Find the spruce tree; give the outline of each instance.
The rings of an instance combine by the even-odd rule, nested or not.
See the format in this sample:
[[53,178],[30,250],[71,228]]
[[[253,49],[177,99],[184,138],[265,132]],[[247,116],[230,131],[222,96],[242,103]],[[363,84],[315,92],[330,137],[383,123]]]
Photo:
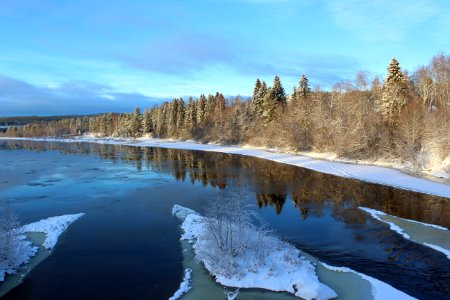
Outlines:
[[310,94],[311,90],[309,86],[308,78],[304,75],[302,75],[299,82],[298,94],[302,97],[305,98]]
[[252,101],[253,107],[253,112],[260,116],[262,115],[263,111],[263,105],[264,95],[262,95],[262,85],[260,80],[258,79],[257,78],[255,85],[253,93]]
[[382,95],[381,111],[386,121],[390,126],[394,126],[398,124],[398,120],[401,112],[407,101],[407,78],[401,70],[398,62],[394,57],[390,63],[387,69],[387,76],[384,83],[384,87]]
[[286,104],[287,99],[286,96],[285,91],[278,76],[275,76],[273,83],[272,90],[273,96],[278,104]]
[[184,126],[185,114],[185,104],[182,98],[181,97],[178,101],[177,112],[177,123],[176,121],[177,129],[179,130]]
[[152,130],[152,125],[153,127],[152,121],[151,112],[149,109],[145,109],[143,117],[142,125],[144,134],[145,133],[150,133]]
[[205,95],[202,94],[198,100],[197,103],[197,123],[202,123],[205,119],[206,103],[206,99]]
[[168,121],[168,131],[170,135],[174,135],[176,132],[177,128],[177,123],[178,103],[178,99],[175,99],[169,104],[168,109],[169,116]]
[[215,99],[214,95],[209,94],[207,98],[206,106],[205,111],[206,118],[208,118],[214,113],[215,103]]
[[139,107],[135,107],[134,111],[131,117],[130,124],[129,122],[130,128],[129,127],[130,135],[130,136],[135,137],[133,138],[140,136],[142,131],[142,123],[141,119],[140,108]]
[[195,127],[197,123],[197,109],[196,102],[190,96],[187,107],[186,120],[186,125],[191,129]]
[[263,100],[263,112],[262,117],[268,122],[272,121],[276,109],[278,105],[279,104],[274,91],[273,89],[268,89],[268,90]]

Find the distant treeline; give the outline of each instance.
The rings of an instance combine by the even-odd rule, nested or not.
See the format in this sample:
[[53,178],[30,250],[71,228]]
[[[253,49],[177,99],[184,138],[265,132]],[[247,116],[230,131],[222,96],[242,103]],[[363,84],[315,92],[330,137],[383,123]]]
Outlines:
[[[34,123],[52,121],[60,121],[58,120],[73,118],[82,117],[84,116],[74,115],[65,115],[61,116],[18,116],[4,117],[0,117],[0,126],[18,126],[25,125],[30,123]],[[96,116],[97,114],[95,115],[89,115],[92,116]]]
[[450,154],[450,56],[441,54],[434,57],[429,65],[420,67],[410,75],[401,69],[397,60],[393,59],[388,67],[386,78],[382,82],[378,77],[369,83],[365,72],[358,73],[354,81],[336,83],[330,92],[317,87],[312,89],[306,76],[302,75],[298,85],[290,94],[286,94],[279,77],[275,77],[272,86],[258,79],[255,85],[253,95],[249,100],[236,97],[226,99],[222,94],[202,95],[196,99],[176,99],[142,111],[137,107],[133,113],[117,114],[104,114],[91,117],[81,117],[33,123],[17,128],[10,128],[4,135],[11,136],[58,136],[91,133],[100,136],[111,136],[132,137],[149,136],[161,138],[192,139],[202,142],[217,142],[227,144],[250,144],[254,146],[277,147],[285,150],[302,151],[333,152],[341,156],[358,159],[395,158],[423,167],[436,161],[442,161]]

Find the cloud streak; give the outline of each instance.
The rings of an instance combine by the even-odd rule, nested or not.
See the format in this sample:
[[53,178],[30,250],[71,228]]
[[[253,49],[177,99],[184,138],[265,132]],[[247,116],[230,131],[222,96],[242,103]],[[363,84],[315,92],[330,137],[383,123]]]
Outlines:
[[138,93],[126,93],[116,92],[109,87],[93,83],[73,81],[65,83],[55,88],[39,87],[23,81],[0,75],[0,116],[34,115],[79,114],[90,114],[102,112],[120,112],[131,111],[135,106],[139,106],[143,108],[152,106],[161,101]]

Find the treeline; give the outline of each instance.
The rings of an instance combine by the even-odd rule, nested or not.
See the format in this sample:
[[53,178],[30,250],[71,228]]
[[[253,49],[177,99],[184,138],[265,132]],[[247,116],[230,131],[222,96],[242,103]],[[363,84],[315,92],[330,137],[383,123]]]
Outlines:
[[76,118],[30,124],[17,128],[11,128],[6,132],[6,136],[46,136],[79,135],[89,132],[101,136],[139,137],[148,136],[161,138],[194,139],[201,142],[217,142],[227,144],[250,144],[254,146],[277,147],[284,150],[301,151],[333,152],[340,156],[358,159],[396,158],[423,167],[435,160],[442,161],[450,154],[450,56],[441,54],[434,57],[429,65],[420,67],[411,75],[400,68],[398,61],[394,58],[388,66],[386,78],[382,82],[378,77],[369,83],[365,72],[357,73],[355,80],[335,84],[330,92],[317,87],[312,89],[305,75],[301,76],[298,86],[289,94],[285,92],[279,77],[275,77],[271,86],[258,79],[255,85],[253,95],[249,100],[236,97],[226,99],[222,94],[202,95],[196,99],[190,98],[186,101],[180,98],[146,110],[142,113],[137,107],[133,113],[121,114],[105,114],[92,117]]

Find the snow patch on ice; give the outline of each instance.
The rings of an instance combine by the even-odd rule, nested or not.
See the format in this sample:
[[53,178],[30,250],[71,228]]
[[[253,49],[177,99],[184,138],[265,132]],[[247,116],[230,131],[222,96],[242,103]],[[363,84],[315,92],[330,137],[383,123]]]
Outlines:
[[[272,236],[268,236],[267,239],[272,239],[270,244],[275,246],[271,248],[270,254],[263,257],[261,263],[256,264],[244,254],[235,256],[229,263],[235,266],[240,270],[239,274],[232,274],[228,276],[221,270],[215,268],[214,257],[207,258],[209,255],[202,255],[202,262],[206,268],[219,284],[226,286],[240,288],[258,288],[276,291],[286,291],[304,299],[331,299],[337,297],[337,294],[330,288],[319,281],[315,271],[315,267],[301,255],[299,251],[295,247]],[[200,253],[207,253],[211,251],[210,244],[200,238],[205,230],[208,218],[201,216],[189,209],[187,209],[183,212],[184,207],[176,206],[176,215],[185,216],[184,220],[181,227],[184,232],[182,239],[188,240],[192,243],[196,257]]]
[[325,263],[321,262],[322,266],[329,270],[337,272],[350,272],[356,274],[362,278],[370,283],[372,288],[372,295],[374,298],[374,300],[384,300],[389,299],[404,300],[417,299],[410,296],[403,292],[398,290],[386,283],[374,278],[359,272],[353,270],[347,267],[339,267],[331,266]]
[[23,233],[32,232],[41,232],[46,234],[46,239],[42,246],[49,250],[53,249],[57,242],[59,237],[68,227],[72,223],[84,215],[84,213],[80,213],[78,214],[66,215],[47,218],[24,226],[19,230]]
[[191,274],[192,270],[188,268],[185,271],[184,277],[182,283],[181,281],[180,287],[174,294],[173,296],[168,299],[170,300],[174,300],[178,299],[184,294],[188,292],[191,288]]

